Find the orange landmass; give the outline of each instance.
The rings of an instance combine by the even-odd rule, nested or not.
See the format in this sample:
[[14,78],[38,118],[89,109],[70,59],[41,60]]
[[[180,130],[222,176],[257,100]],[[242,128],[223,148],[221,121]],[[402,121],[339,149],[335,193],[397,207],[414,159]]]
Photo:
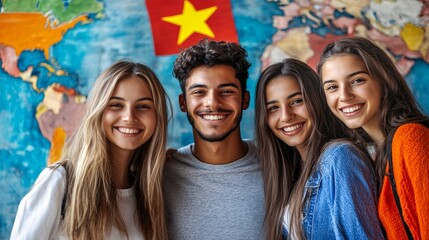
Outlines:
[[77,23],[86,21],[89,19],[85,15],[78,17],[71,21],[55,26],[51,27],[47,17],[40,13],[0,13],[0,44],[8,45],[14,48],[18,57],[22,51],[38,49],[44,52],[46,59],[49,59],[49,48],[53,45],[61,41],[65,32],[74,27]]
[[70,96],[75,96],[76,94],[76,90],[72,88],[66,88],[65,86],[59,85],[55,85],[57,86],[53,86],[54,90],[58,92],[64,93]]
[[48,165],[50,165],[60,160],[62,153],[63,148],[66,140],[66,136],[67,136],[66,132],[63,128],[59,127],[56,127],[54,131],[52,138],[51,145],[51,147],[48,160]]

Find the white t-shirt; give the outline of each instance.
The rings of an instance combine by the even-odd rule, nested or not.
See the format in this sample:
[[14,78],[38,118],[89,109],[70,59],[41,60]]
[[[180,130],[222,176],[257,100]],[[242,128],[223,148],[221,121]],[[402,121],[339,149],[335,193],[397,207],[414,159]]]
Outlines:
[[[51,169],[47,168],[42,171],[31,190],[20,202],[11,234],[11,239],[17,239],[21,240],[28,239],[67,239],[60,231],[62,219],[61,212],[61,208],[66,187],[66,171],[62,166],[55,169]],[[134,195],[133,188],[117,190],[118,204],[119,210],[124,222],[130,240],[135,239],[144,239],[142,234],[137,225],[136,202]],[[117,228],[112,226],[111,232],[107,233],[104,239],[127,239]]]

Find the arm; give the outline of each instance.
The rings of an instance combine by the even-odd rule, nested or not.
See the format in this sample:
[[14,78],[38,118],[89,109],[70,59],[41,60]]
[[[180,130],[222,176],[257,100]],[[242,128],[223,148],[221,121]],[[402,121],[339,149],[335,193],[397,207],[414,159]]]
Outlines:
[[429,129],[419,124],[407,124],[400,127],[395,134],[392,145],[392,158],[394,166],[393,169],[398,193],[399,194],[404,217],[412,232],[420,234],[421,239],[429,239],[429,210],[428,206],[429,200]]
[[377,203],[375,174],[371,165],[370,160],[362,157],[354,146],[350,144],[340,144],[331,155],[333,161],[330,168],[327,181],[333,191],[331,201],[331,206],[332,224],[336,239],[363,238],[365,235],[367,239],[384,239],[379,222],[377,211]]
[[57,169],[44,169],[27,195],[20,202],[13,227],[11,234],[11,239],[32,239],[36,238],[41,239],[51,239],[58,233],[61,219],[61,206],[64,195],[66,183],[65,174],[65,169],[61,167]]

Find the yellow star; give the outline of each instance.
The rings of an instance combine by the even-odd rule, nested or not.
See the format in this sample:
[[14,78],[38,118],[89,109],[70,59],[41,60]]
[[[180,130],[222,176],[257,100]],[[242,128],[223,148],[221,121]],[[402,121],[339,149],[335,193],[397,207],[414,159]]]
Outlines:
[[177,44],[179,45],[187,39],[194,33],[199,33],[205,35],[209,37],[214,37],[214,33],[206,22],[207,19],[212,16],[212,15],[218,8],[215,6],[199,10],[196,10],[192,4],[192,3],[187,0],[185,0],[182,14],[164,17],[162,19],[163,21],[171,23],[180,26],[180,29]]

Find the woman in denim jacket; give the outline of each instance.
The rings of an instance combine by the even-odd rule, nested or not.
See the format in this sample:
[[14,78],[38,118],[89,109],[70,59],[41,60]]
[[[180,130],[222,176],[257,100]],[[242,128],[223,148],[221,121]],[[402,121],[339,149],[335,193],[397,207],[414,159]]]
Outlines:
[[334,117],[328,107],[316,73],[307,64],[295,59],[286,59],[282,62],[271,65],[263,72],[259,79],[256,92],[256,113],[255,124],[259,155],[263,165],[266,200],[266,214],[265,219],[266,239],[383,239],[382,233],[377,215],[376,186],[375,176],[369,156],[357,146],[343,139],[347,136],[346,127]]

